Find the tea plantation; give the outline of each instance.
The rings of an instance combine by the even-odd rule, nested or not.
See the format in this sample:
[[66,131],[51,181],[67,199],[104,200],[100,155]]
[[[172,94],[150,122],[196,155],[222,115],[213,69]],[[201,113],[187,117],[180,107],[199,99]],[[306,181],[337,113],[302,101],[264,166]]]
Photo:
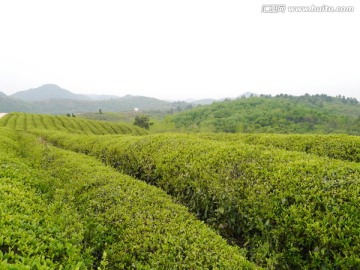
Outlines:
[[140,129],[131,126],[65,117],[24,114],[8,114],[0,120],[0,150],[1,154],[0,191],[0,266],[17,269],[255,269],[263,267],[269,269],[360,269],[360,183],[359,140],[356,136],[331,135],[183,134],[148,134]]

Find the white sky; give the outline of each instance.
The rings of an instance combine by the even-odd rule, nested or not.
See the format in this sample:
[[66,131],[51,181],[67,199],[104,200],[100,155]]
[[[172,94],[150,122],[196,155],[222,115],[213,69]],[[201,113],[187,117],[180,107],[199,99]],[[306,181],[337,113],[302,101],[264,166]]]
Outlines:
[[360,99],[360,4],[356,1],[291,1],[292,5],[312,5],[355,6],[355,13],[284,13],[270,14],[261,12],[262,3],[282,4],[290,1],[249,1],[245,5],[242,1],[157,0],[102,0],[71,1],[67,0],[0,0],[0,90],[7,94],[36,87],[46,83],[54,83],[75,93],[110,94],[121,96],[128,94],[149,96],[164,99],[209,98],[235,97],[247,91],[266,94],[288,93],[294,95],[324,93],[335,96],[339,94]]

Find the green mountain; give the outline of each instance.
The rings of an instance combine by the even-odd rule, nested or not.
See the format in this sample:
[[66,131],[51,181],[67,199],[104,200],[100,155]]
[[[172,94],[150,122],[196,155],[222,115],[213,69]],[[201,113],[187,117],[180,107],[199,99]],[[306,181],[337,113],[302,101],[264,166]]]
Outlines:
[[21,100],[15,99],[7,96],[3,93],[1,91],[0,96],[0,112],[22,111],[29,111],[33,109],[33,106],[30,104]]
[[11,97],[25,101],[31,102],[32,101],[39,101],[56,99],[60,99],[83,100],[90,100],[90,98],[85,95],[83,95],[75,94],[67,90],[63,89],[58,86],[54,84],[46,84],[42,86],[40,86],[40,87],[18,92],[12,95],[11,96]]
[[216,102],[208,106],[203,106],[179,113],[172,116],[172,120],[177,128],[181,130],[191,131],[222,132],[237,132],[286,133],[343,133],[360,135],[360,106],[358,101],[353,98],[337,97],[332,97],[325,95],[316,95],[314,96],[306,95],[298,97],[286,95],[280,95],[273,97],[263,95],[258,97],[241,98],[234,100],[226,100],[222,102]]

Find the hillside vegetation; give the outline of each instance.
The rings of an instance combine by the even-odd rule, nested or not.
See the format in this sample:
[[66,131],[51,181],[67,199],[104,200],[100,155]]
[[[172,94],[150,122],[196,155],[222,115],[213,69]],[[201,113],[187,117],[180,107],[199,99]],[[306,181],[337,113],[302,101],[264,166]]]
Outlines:
[[57,130],[66,131],[74,133],[103,135],[110,134],[128,134],[141,135],[148,134],[145,130],[135,126],[124,123],[117,123],[100,121],[80,119],[72,117],[60,116],[55,116],[38,114],[10,113],[0,119],[0,126],[6,126],[18,130],[22,130],[24,131],[32,129]]
[[360,135],[360,105],[356,99],[341,97],[334,98],[324,95],[320,95],[312,96],[308,95],[297,97],[285,95],[280,95],[275,97],[262,96],[258,97],[242,98],[235,100],[228,100],[211,104],[213,105],[199,107],[174,115],[172,119],[176,126],[179,130],[194,131],[217,132],[276,133],[343,133],[356,135]]

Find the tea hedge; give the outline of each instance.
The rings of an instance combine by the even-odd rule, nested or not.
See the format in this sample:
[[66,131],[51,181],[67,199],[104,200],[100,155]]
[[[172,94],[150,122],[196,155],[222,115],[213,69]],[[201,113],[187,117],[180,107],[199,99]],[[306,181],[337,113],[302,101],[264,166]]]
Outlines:
[[123,123],[106,122],[102,121],[80,119],[71,117],[61,116],[55,116],[40,114],[14,113],[9,113],[0,119],[0,127],[9,127],[17,130],[24,131],[32,129],[39,129],[52,130],[67,131],[73,133],[96,135],[115,134],[123,134],[144,135],[148,133],[145,130],[138,127]]
[[257,144],[293,151],[297,151],[314,154],[347,161],[360,162],[360,136],[340,135],[333,135],[289,134],[200,134],[196,136],[201,138],[219,141],[235,142],[237,141],[252,144]]
[[58,181],[42,187],[45,190],[55,189],[55,195],[62,197],[64,202],[76,206],[76,211],[79,215],[79,220],[84,226],[84,234],[83,245],[90,248],[96,265],[105,266],[109,269],[257,269],[255,265],[246,260],[239,248],[228,245],[226,241],[188,212],[185,207],[173,203],[171,197],[161,190],[122,174],[112,168],[104,166],[100,161],[85,155],[50,147],[40,140],[34,145],[32,136],[23,135],[27,154],[34,164],[48,171]]
[[49,205],[47,201],[32,185],[37,181],[47,181],[48,179],[30,167],[18,156],[21,151],[14,132],[0,127],[0,269],[86,269],[86,263],[92,262],[88,253],[82,247],[82,224],[78,223],[76,214],[68,209],[55,204]]
[[219,230],[225,236],[237,242],[239,246],[246,248],[248,257],[252,260],[269,268],[285,269],[302,268],[334,268],[355,269],[360,267],[360,168],[359,164],[301,153],[238,143],[236,144],[197,139],[192,135],[178,135],[166,134],[141,137],[119,136],[91,136],[73,135],[56,132],[39,132],[48,140],[59,146],[93,155],[123,172],[160,187],[184,204],[200,218]]

